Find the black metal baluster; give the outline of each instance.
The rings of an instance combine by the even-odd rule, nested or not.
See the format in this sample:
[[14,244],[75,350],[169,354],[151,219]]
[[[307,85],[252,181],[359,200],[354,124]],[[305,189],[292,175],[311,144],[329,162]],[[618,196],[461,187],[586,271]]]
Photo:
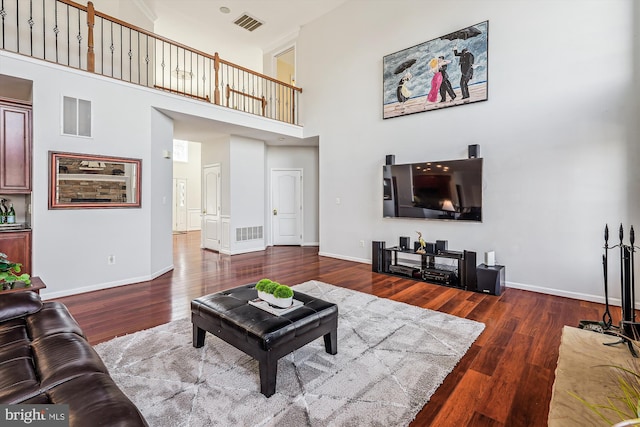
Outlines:
[[123,79],[123,40],[122,25],[118,24],[120,28],[120,48],[119,46],[120,54],[120,79]]
[[190,91],[193,95],[193,81],[194,77],[193,72],[193,53],[194,52],[190,51],[190,78],[191,76],[190,83]]
[[133,81],[132,76],[132,57],[133,53],[131,48],[132,46],[131,28],[129,28],[129,51],[128,53],[130,65],[129,81],[131,82]]
[[113,36],[113,21],[109,21],[110,23],[110,32],[111,38],[110,42],[111,60],[111,75],[113,78],[114,74],[114,49],[115,51]]
[[57,0],[54,4],[55,25],[53,30],[55,35],[55,53],[56,63],[60,62],[59,61],[58,48],[58,36],[59,32],[58,21]]
[[100,18],[101,26],[101,38],[100,42],[101,60],[101,74],[104,75],[104,19]]
[[46,10],[44,0],[42,3],[42,19],[43,39],[43,59],[46,60],[46,38],[47,40],[46,33]]
[[4,0],[2,0],[1,5],[0,14],[2,17],[2,48],[5,49],[5,18],[7,14],[4,7]]
[[34,23],[33,18],[33,2],[34,1],[30,0],[30,10],[29,12],[30,14],[28,22],[30,26],[30,56],[33,56],[33,27]]
[[19,13],[18,0],[16,0],[16,36],[17,48],[16,52],[20,53],[20,40],[19,27],[20,29],[19,20]]
[[149,86],[149,40],[149,36],[145,34],[145,46],[146,50],[145,57],[146,68],[145,75],[145,86]]
[[81,43],[82,39],[81,30],[81,16],[80,9],[77,9],[78,19],[78,33],[77,37],[78,43],[78,68],[82,70],[82,54]]
[[138,71],[138,84],[141,84],[141,75],[140,71],[141,67],[140,60],[140,34],[141,33],[137,32],[137,62],[136,60],[138,67],[137,65]]
[[67,5],[67,15],[66,13],[67,19],[67,65],[70,66],[70,22],[69,5]]

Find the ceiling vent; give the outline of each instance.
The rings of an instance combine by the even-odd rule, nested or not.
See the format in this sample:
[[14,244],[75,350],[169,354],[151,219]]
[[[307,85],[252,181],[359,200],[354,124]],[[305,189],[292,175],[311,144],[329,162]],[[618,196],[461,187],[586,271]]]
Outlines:
[[233,22],[235,24],[251,32],[263,25],[263,23],[257,19],[245,13]]

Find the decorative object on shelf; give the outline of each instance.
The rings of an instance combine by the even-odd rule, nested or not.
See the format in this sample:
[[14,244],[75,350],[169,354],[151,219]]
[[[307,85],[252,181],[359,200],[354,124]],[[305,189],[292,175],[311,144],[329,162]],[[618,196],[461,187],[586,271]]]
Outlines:
[[256,283],[255,287],[258,292],[258,297],[272,305],[282,308],[286,308],[292,306],[294,291],[289,287],[265,278]]
[[20,275],[22,264],[9,261],[7,255],[3,253],[0,253],[0,280],[1,290],[13,289],[17,281],[18,282],[22,282],[27,287],[31,285],[30,275],[25,273],[21,274]]
[[426,243],[422,236],[422,233],[418,231],[417,230],[419,247],[416,251],[416,253],[423,254],[427,253],[426,252]]
[[73,153],[49,152],[50,158],[49,199],[49,209],[125,208],[129,207],[136,208],[141,207],[141,159],[136,159]]
[[488,100],[488,21],[476,24],[386,56],[383,59],[383,119],[481,101]]

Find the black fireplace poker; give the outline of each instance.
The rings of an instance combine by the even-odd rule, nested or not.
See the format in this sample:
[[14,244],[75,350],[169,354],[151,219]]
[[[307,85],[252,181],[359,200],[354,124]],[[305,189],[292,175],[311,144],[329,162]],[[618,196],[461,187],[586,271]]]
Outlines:
[[[580,328],[618,337],[619,341],[603,344],[608,345],[614,345],[626,343],[633,357],[638,357],[632,341],[638,337],[640,329],[640,323],[636,323],[635,306],[635,285],[634,268],[635,236],[633,225],[630,229],[630,245],[624,245],[624,228],[622,223],[619,228],[619,244],[614,246],[608,245],[609,233],[608,225],[605,225],[604,234],[604,252],[602,256],[605,302],[605,310],[601,321],[595,321],[583,320],[578,323]],[[613,320],[610,312],[608,282],[609,273],[608,268],[608,250],[620,247],[621,314],[621,321],[619,326],[613,326]]]

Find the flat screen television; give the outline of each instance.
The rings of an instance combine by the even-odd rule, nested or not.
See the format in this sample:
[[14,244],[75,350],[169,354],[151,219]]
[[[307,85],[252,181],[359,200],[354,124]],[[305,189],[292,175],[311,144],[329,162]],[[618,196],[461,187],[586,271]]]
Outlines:
[[383,170],[383,216],[394,218],[413,218],[468,221],[482,221],[482,171],[483,159],[479,158],[471,159],[440,161],[404,164],[384,165]]

